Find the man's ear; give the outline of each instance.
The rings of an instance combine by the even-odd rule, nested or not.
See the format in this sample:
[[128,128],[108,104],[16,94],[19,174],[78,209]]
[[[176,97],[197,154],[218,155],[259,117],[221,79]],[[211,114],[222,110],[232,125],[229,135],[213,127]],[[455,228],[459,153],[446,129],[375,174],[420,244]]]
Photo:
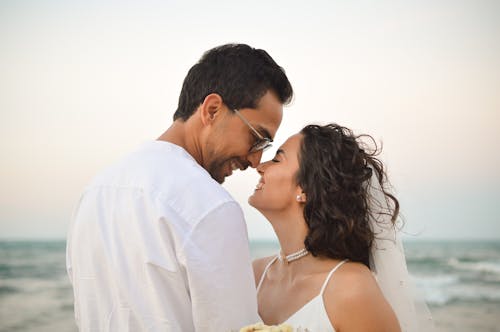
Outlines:
[[204,126],[211,125],[215,121],[216,117],[221,114],[221,110],[223,103],[222,97],[219,94],[213,93],[206,96],[203,102],[199,107],[200,115],[202,121]]

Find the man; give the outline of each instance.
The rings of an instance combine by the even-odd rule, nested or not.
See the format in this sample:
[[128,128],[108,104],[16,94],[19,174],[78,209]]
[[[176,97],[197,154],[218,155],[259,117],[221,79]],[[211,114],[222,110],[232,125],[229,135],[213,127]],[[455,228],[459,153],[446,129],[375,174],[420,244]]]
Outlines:
[[81,331],[230,331],[258,321],[256,298],[245,223],[241,208],[219,184],[235,170],[258,166],[264,149],[269,146],[282,120],[282,108],[292,97],[292,88],[284,72],[265,51],[240,44],[228,44],[209,50],[189,71],[184,81],[173,123],[157,140],[147,143],[138,150],[103,172],[85,189],[75,213],[67,247],[67,270],[74,288],[76,322]]

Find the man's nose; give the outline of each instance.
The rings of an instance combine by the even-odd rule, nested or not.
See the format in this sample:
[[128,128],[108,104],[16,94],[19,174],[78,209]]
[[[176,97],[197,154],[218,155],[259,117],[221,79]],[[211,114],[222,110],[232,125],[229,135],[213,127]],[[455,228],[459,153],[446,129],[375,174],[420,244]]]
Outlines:
[[249,161],[250,165],[252,168],[256,168],[259,164],[261,160],[263,152],[262,150],[251,153],[251,154],[248,155],[247,160]]

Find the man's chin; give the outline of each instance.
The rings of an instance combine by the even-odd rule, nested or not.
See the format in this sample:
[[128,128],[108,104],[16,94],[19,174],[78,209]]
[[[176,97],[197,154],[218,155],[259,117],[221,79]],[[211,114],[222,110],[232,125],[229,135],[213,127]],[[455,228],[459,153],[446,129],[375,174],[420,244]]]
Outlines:
[[209,166],[208,171],[212,178],[220,184],[224,182],[226,177],[231,176],[232,172],[230,168],[230,164],[226,160],[225,162],[212,165],[214,167],[210,167]]
[[225,177],[227,177],[223,174],[216,174],[210,173],[211,177],[220,184],[221,184],[225,181]]

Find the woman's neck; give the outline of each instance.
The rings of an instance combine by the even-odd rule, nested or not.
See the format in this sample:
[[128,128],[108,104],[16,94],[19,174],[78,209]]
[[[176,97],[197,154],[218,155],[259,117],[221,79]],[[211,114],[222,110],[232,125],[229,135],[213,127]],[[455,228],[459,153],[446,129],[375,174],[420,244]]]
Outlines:
[[291,211],[287,213],[282,212],[276,213],[267,213],[265,215],[272,225],[278,239],[281,247],[282,254],[287,255],[297,252],[305,247],[304,242],[308,232],[308,228],[302,213],[302,209],[294,211]]

